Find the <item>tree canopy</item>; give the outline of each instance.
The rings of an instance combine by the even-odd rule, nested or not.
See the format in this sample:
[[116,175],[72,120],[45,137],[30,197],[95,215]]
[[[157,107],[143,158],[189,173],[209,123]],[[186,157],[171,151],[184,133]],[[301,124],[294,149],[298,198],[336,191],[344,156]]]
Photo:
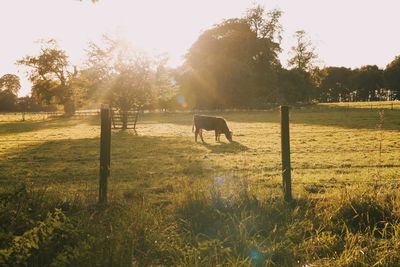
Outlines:
[[258,6],[247,11],[246,17],[227,20],[204,32],[192,46],[187,54],[179,81],[191,104],[198,108],[216,108],[239,107],[247,106],[256,102],[275,98],[277,72],[281,67],[278,57],[280,50],[280,33],[281,27],[279,23],[280,11],[275,10],[267,14],[262,7]]
[[131,109],[140,109],[144,107],[153,107],[158,106],[159,102],[173,95],[173,90],[171,80],[171,74],[165,66],[167,60],[162,57],[157,59],[151,58],[144,53],[133,49],[126,41],[113,39],[105,35],[102,44],[91,43],[88,49],[88,56],[87,67],[82,72],[82,77],[86,77],[92,96],[103,103],[108,103],[114,107],[126,112]]
[[386,87],[391,90],[391,93],[399,98],[400,98],[400,55],[387,65],[385,70],[384,72],[384,76]]
[[0,91],[8,91],[15,95],[17,95],[21,87],[20,80],[20,79],[17,75],[13,74],[6,74],[1,77],[0,78]]
[[75,94],[74,89],[72,86],[72,80],[77,74],[77,69],[70,66],[66,52],[58,47],[57,42],[53,39],[51,39],[42,43],[40,54],[35,56],[27,56],[22,59],[17,61],[17,64],[29,67],[28,78],[32,83],[32,96],[34,97],[40,102],[48,104],[52,103],[62,104],[66,113],[72,115],[75,111]]
[[17,95],[21,87],[20,82],[20,80],[18,76],[14,74],[6,74],[0,77],[0,111],[13,111],[17,109],[18,105],[17,101],[18,101]]
[[311,70],[314,66],[314,62],[318,57],[315,51],[315,49],[311,41],[307,36],[304,30],[300,30],[295,32],[294,36],[296,40],[296,44],[291,47],[292,58],[289,59],[288,62],[289,67],[292,67],[299,70],[306,71]]

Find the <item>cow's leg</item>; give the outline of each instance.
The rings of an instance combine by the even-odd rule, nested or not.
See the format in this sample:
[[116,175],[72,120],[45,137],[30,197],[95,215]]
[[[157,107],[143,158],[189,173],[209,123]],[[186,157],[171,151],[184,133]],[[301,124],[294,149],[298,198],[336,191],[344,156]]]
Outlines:
[[199,130],[197,127],[195,130],[195,142],[197,142],[197,138],[199,134]]
[[205,143],[203,137],[203,129],[200,129],[200,133],[199,134],[201,139],[203,143]]
[[219,142],[220,142],[220,134],[222,134],[218,131],[216,131],[216,141]]

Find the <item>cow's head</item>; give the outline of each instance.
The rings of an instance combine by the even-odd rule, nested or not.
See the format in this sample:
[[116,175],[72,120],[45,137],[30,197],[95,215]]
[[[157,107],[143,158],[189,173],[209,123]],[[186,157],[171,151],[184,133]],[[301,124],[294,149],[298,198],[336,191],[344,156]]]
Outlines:
[[226,138],[231,142],[233,141],[232,136],[233,136],[233,132],[231,131],[229,131],[225,133]]

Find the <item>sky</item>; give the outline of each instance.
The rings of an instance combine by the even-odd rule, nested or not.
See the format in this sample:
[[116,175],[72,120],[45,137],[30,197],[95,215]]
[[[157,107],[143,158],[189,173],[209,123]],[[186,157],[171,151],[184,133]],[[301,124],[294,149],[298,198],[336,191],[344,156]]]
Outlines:
[[16,61],[27,55],[37,55],[39,48],[38,39],[56,38],[61,48],[66,50],[72,64],[81,64],[85,58],[85,49],[90,41],[99,41],[102,34],[106,33],[129,40],[134,46],[151,54],[167,53],[170,59],[169,65],[174,67],[182,63],[184,55],[202,32],[225,19],[244,16],[245,10],[257,4],[261,4],[268,10],[278,8],[284,12],[280,21],[284,30],[282,44],[283,51],[280,57],[282,64],[286,66],[290,48],[295,42],[293,35],[297,30],[305,30],[315,46],[322,66],[342,66],[354,68],[369,64],[375,64],[382,68],[400,54],[400,38],[398,34],[400,1],[396,0],[234,0],[101,0],[94,4],[89,0],[0,0],[0,76],[10,72],[20,76],[22,85],[20,96],[29,94],[31,85],[27,80],[23,67],[14,65]]

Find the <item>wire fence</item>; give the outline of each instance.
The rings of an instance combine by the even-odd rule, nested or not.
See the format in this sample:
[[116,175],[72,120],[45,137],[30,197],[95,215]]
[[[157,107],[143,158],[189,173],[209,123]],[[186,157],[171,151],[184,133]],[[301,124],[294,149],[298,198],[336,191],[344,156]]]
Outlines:
[[[291,110],[313,111],[348,110],[359,110],[364,111],[368,109],[372,110],[376,109],[391,110],[400,110],[400,101],[389,101],[385,102],[342,102],[334,103],[308,104],[300,104],[290,106]],[[47,118],[64,116],[66,113],[59,111],[49,111],[25,112],[19,111],[17,112],[0,112],[0,122],[6,122],[20,120],[28,120],[33,118],[42,119],[47,119]],[[197,113],[206,112],[204,113],[213,112],[249,112],[253,111],[256,112],[278,110],[281,106],[277,104],[272,104],[267,108],[240,108],[213,110],[202,109],[194,110],[142,110],[141,113]],[[75,118],[100,115],[100,109],[87,109],[83,110],[77,110],[71,118]],[[135,110],[130,110],[126,114],[134,115],[138,112]]]
[[[292,167],[293,171],[308,171],[311,173],[317,170],[342,170],[373,169],[377,170],[384,169],[391,169],[397,172],[400,167],[399,161],[395,159],[386,162],[380,159],[374,159],[370,161],[376,163],[354,164],[349,164],[343,156],[343,162],[336,162],[333,164],[322,164],[314,162],[296,162],[296,158],[299,154],[304,157],[310,156],[320,155],[320,157],[328,157],[322,154],[329,154],[329,158],[358,153],[366,153],[368,157],[373,153],[380,154],[391,154],[395,155],[400,151],[400,147],[379,147],[379,146],[368,148],[363,147],[349,148],[352,144],[338,148],[322,149],[306,143],[301,149],[295,147],[291,152],[293,162]],[[99,157],[81,158],[66,158],[62,156],[55,158],[28,156],[22,157],[10,156],[0,160],[0,166],[9,163],[19,162],[19,166],[26,164],[26,168],[34,168],[35,164],[41,165],[45,163],[49,165],[62,163],[69,164],[77,163],[82,164],[95,163],[94,167],[98,167]],[[356,130],[343,129],[331,130],[297,130],[291,131],[291,138],[301,138],[305,139],[310,136],[321,135],[326,141],[335,138],[335,135],[350,134],[372,134],[381,133],[382,131],[399,133],[395,130],[380,129],[377,127],[371,127],[370,129]],[[370,180],[366,179],[362,180],[328,180],[323,183],[327,185],[332,184],[343,186],[349,185],[364,184],[372,185],[381,184],[396,184],[400,183],[400,177],[388,179],[380,177]],[[19,139],[11,138],[4,138],[0,137],[0,143],[35,143],[64,141],[69,139],[61,138],[54,138],[50,139],[34,138]],[[248,150],[259,155],[271,155],[276,159],[275,163],[280,161],[281,153],[280,149]],[[63,189],[69,192],[82,192],[96,193],[98,189],[96,186],[90,185],[91,188]],[[99,115],[99,111],[78,111],[74,118],[97,116]],[[295,176],[293,180],[293,185],[311,185],[323,182],[319,181],[309,181],[297,180]],[[266,168],[263,174],[267,176],[268,172],[273,173],[280,173],[280,166],[275,164]],[[51,113],[39,113],[31,114],[48,118],[61,117],[61,113],[49,112]],[[125,192],[130,189],[120,189],[111,187],[109,192]],[[266,131],[263,135],[280,135],[280,131]],[[98,173],[98,169],[93,169],[93,173]],[[279,178],[275,178],[277,183],[281,182]],[[379,137],[373,140],[379,142]],[[115,157],[113,160],[122,160]],[[123,137],[119,141],[124,142]],[[133,139],[125,139],[127,141]]]

